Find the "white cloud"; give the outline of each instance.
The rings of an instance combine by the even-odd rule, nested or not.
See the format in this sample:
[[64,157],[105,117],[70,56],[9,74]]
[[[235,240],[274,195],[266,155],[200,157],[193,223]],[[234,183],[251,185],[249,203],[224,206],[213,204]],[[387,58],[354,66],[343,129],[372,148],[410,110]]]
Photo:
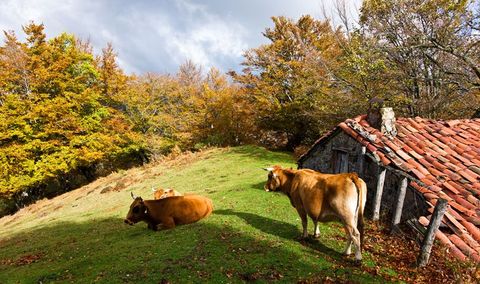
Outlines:
[[[334,0],[261,0],[226,1],[222,0],[180,0],[176,1],[112,0],[0,0],[0,30],[14,30],[21,40],[24,36],[21,27],[31,20],[45,24],[47,36],[52,37],[64,32],[72,33],[84,39],[89,38],[96,53],[100,52],[107,42],[111,42],[119,55],[119,65],[128,72],[142,73],[147,71],[176,73],[178,65],[189,59],[207,69],[212,66],[218,67],[222,70],[237,69],[242,60],[243,51],[257,46],[265,41],[261,33],[272,24],[270,16],[283,15],[296,18],[303,14],[321,15],[320,7],[323,2],[331,4]],[[360,0],[346,0],[359,6]]]

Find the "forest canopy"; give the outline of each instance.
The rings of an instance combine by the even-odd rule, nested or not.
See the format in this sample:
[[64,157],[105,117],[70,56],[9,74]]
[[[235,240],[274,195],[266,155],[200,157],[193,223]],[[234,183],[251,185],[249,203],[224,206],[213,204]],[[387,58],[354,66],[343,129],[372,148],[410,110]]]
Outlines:
[[[0,49],[0,197],[20,206],[30,198],[53,195],[73,188],[109,171],[154,159],[172,152],[200,149],[209,146],[226,146],[253,143],[268,147],[293,150],[302,145],[308,145],[342,120],[367,112],[369,99],[380,98],[400,116],[419,116],[435,119],[469,118],[480,115],[480,17],[480,0],[443,1],[397,0],[366,0],[361,4],[359,23],[351,24],[340,1],[337,11],[340,24],[306,15],[295,20],[281,16],[272,18],[272,26],[265,29],[263,35],[269,42],[245,51],[242,71],[224,73],[213,67],[206,70],[190,61],[183,63],[174,74],[149,73],[128,75],[119,67],[114,47],[110,43],[96,56],[89,42],[65,33],[48,39],[42,24],[30,23],[24,26],[25,40],[20,42],[14,32],[4,32],[4,41]],[[10,206],[0,203],[0,212]]]

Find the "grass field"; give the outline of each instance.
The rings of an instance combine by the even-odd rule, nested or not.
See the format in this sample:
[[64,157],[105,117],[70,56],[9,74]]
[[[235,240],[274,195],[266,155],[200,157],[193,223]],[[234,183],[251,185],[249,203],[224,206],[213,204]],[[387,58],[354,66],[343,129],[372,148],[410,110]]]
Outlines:
[[[293,282],[329,281],[382,282],[396,278],[397,272],[394,268],[383,267],[380,271],[373,269],[380,264],[368,252],[364,253],[363,267],[354,266],[353,257],[345,257],[340,254],[346,242],[342,227],[338,223],[321,224],[321,239],[302,242],[293,239],[301,234],[301,225],[295,210],[290,204],[286,196],[276,193],[269,193],[262,190],[267,174],[260,168],[275,164],[295,167],[291,154],[269,151],[253,146],[235,148],[211,150],[195,154],[183,155],[177,159],[113,174],[81,188],[50,200],[43,200],[21,210],[16,215],[0,218],[0,283],[48,283],[52,282],[69,283],[178,283],[189,282],[232,283],[250,281],[268,282],[272,281]],[[131,202],[130,191],[150,200],[152,187],[172,187],[182,192],[192,192],[207,196],[213,200],[215,211],[210,217],[197,223],[178,227],[173,230],[155,232],[147,230],[145,222],[132,227],[122,223]]]

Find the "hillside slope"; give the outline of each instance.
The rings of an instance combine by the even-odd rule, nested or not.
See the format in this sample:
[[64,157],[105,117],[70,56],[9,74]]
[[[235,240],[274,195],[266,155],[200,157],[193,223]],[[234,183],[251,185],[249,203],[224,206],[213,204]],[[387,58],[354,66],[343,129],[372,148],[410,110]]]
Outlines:
[[[267,193],[262,189],[267,176],[261,168],[274,164],[286,166],[296,166],[289,154],[268,151],[262,148],[246,146],[236,148],[211,150],[193,154],[185,154],[174,160],[115,173],[76,190],[50,200],[43,200],[21,210],[17,214],[0,219],[0,283],[40,283],[59,282],[88,283],[120,283],[237,282],[257,280],[267,281],[306,282],[327,280],[338,281],[383,282],[403,277],[396,271],[395,264],[381,247],[382,259],[368,252],[376,250],[371,247],[366,253],[363,267],[353,266],[352,257],[345,257],[340,254],[345,244],[345,235],[339,223],[321,224],[321,240],[299,242],[294,240],[300,233],[301,225],[296,213],[285,196],[277,193]],[[123,220],[131,202],[130,191],[149,200],[152,187],[172,187],[182,192],[193,192],[210,197],[214,203],[215,211],[210,217],[197,223],[178,227],[174,230],[154,232],[147,229],[144,222],[131,227],[124,224]]]

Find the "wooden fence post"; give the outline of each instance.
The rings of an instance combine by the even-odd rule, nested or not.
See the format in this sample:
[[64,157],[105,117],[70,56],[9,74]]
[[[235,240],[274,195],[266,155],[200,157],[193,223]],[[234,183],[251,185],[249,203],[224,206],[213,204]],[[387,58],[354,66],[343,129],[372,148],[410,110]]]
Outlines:
[[444,214],[447,208],[448,203],[446,199],[439,198],[434,209],[427,231],[426,235],[423,241],[420,254],[417,260],[417,264],[419,267],[423,267],[427,265],[435,237],[435,235],[441,223]]
[[380,168],[380,171],[378,175],[377,180],[376,192],[373,207],[374,209],[373,214],[373,218],[374,222],[379,220],[380,212],[381,201],[382,197],[384,184],[386,172],[386,168]]
[[359,154],[357,162],[357,169],[359,177],[363,177],[364,167],[365,159],[366,147],[364,146],[361,147],[361,151]]
[[408,184],[408,179],[404,176],[401,181],[399,189],[398,198],[395,211],[393,216],[392,225],[392,232],[394,232],[398,224],[400,223],[402,214],[404,201]]

